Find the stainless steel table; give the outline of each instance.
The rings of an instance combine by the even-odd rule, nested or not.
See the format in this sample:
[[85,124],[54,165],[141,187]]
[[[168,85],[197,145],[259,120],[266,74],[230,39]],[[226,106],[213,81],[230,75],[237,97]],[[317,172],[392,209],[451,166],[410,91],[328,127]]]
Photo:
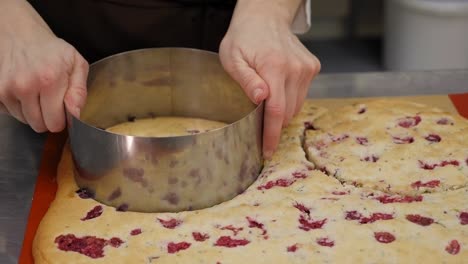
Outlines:
[[[0,264],[17,263],[20,252],[35,183],[40,162],[42,149],[46,135],[34,133],[30,128],[5,115],[0,115],[0,245]],[[400,95],[437,94],[459,93],[468,92],[468,71],[458,70],[456,71],[422,72],[402,73],[378,73],[321,75],[313,83],[308,96],[316,98],[333,97],[395,96]]]

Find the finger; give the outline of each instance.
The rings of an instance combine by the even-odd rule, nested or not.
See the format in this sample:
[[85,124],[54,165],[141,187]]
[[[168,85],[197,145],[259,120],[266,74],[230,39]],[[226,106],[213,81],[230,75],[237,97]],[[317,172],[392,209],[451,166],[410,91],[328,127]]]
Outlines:
[[234,80],[238,82],[252,102],[258,104],[267,98],[269,93],[268,85],[260,76],[244,59],[241,58],[236,60],[236,62],[227,62],[223,60],[224,62],[223,64],[226,70],[231,76]]
[[309,89],[309,85],[307,83],[306,85],[302,85],[300,89],[298,90],[296,102],[295,114],[298,114],[301,110],[307,96],[307,94]]
[[42,113],[44,122],[48,130],[52,132],[58,132],[64,129],[65,125],[65,120],[63,100],[68,84],[68,76],[66,71],[52,68],[49,68],[44,70],[40,73],[38,82],[41,92],[39,98],[41,111]]
[[3,84],[6,89],[2,89],[0,95],[0,101],[2,104],[2,110],[24,124],[27,124],[22,111],[21,106],[21,102],[16,98],[22,98],[16,94],[15,91],[26,91],[26,89],[18,89],[18,87],[22,88],[27,86],[22,85],[25,78],[18,78],[6,84]]
[[84,106],[86,101],[87,94],[87,90],[86,85],[88,74],[89,68],[88,64],[84,58],[76,51],[74,61],[73,68],[70,76],[68,89],[65,95],[64,101],[66,109],[75,117],[79,118],[81,110]]
[[[295,114],[299,113],[304,103],[305,99],[307,96],[308,91],[311,84],[311,78],[310,73],[311,72],[306,69],[301,69],[301,76],[299,80],[297,86],[298,84],[297,96],[295,108]],[[304,64],[302,65],[306,65],[308,64]]]
[[296,112],[296,106],[298,97],[298,93],[301,88],[303,76],[302,65],[299,59],[293,60],[290,64],[289,69],[289,73],[286,82],[286,88],[285,92],[286,100],[286,117],[283,126],[286,126],[292,119]]
[[31,93],[31,94],[23,98],[21,105],[23,114],[24,114],[25,119],[32,129],[37,132],[40,133],[47,131],[47,128],[44,122],[40,105],[40,100],[37,94],[35,94]]
[[271,68],[268,72],[265,77],[270,88],[270,95],[266,102],[264,120],[264,127],[263,150],[265,158],[270,159],[279,142],[281,131],[285,116],[285,109],[286,105],[285,94],[285,89],[284,87],[285,83],[284,74],[281,73],[278,68]]
[[298,85],[297,81],[292,78],[288,78],[286,82],[285,95],[286,103],[285,112],[285,116],[283,124],[283,127],[287,126],[293,117],[295,113],[298,89]]
[[4,101],[4,105],[6,108],[8,113],[16,119],[21,122],[25,124],[27,124],[27,123],[22,112],[21,107],[20,101],[10,98],[12,99],[6,100]]
[[[303,55],[302,58],[304,59],[303,64],[301,81],[300,81],[298,94],[295,113],[298,113],[301,109],[309,90],[311,87],[312,81],[319,72],[321,68],[321,65],[319,60],[304,47],[302,50]],[[303,47],[302,45],[299,46]]]
[[3,113],[8,114],[8,110],[7,109],[3,104],[3,103],[0,102],[0,113]]

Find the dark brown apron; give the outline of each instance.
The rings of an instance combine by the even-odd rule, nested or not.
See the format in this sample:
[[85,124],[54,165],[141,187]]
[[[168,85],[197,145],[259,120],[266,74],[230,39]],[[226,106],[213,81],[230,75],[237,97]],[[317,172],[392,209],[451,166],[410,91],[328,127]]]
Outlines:
[[228,27],[236,1],[232,0],[28,0],[48,24],[58,37],[62,38],[72,45],[91,63],[104,57],[121,52],[135,49],[155,47],[187,47],[208,50],[217,52],[220,43]]

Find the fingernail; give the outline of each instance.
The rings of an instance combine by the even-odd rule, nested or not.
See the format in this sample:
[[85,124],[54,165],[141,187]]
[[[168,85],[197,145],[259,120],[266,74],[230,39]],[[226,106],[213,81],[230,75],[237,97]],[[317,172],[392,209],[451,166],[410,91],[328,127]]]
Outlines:
[[255,102],[255,103],[259,104],[257,103],[260,103],[261,99],[261,95],[263,94],[263,90],[259,88],[257,88],[256,90],[255,88],[253,95]]

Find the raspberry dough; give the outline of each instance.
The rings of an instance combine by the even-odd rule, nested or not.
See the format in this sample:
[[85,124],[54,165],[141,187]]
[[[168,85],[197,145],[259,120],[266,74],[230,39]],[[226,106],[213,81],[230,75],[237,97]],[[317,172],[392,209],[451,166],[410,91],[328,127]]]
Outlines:
[[466,187],[468,182],[468,121],[458,116],[453,116],[438,109],[430,108],[420,104],[405,102],[383,101],[375,101],[370,103],[347,106],[332,113],[325,115],[314,122],[314,130],[308,130],[306,142],[308,157],[319,167],[328,174],[332,175],[344,183],[376,189],[386,192],[409,195],[458,189]]
[[[96,202],[86,190],[79,190],[73,178],[70,152],[66,145],[58,170],[58,191],[36,234],[32,252],[37,263],[274,263],[461,263],[468,258],[468,190],[464,185],[467,173],[468,143],[465,120],[447,113],[408,103],[388,104],[384,102],[369,103],[365,106],[350,106],[332,114],[307,102],[302,111],[282,133],[280,145],[272,160],[268,161],[257,181],[244,193],[225,203],[203,210],[174,213],[147,213],[123,212]],[[413,144],[423,140],[429,142],[414,148],[400,149],[400,153],[412,158],[421,157],[426,164],[408,168],[408,163],[399,163],[399,156],[386,158],[392,173],[376,174],[372,177],[361,172],[369,168],[359,163],[353,148],[363,146],[350,144],[340,148],[329,142],[321,149],[329,156],[322,157],[319,152],[310,150],[314,143],[330,134],[337,137],[346,131],[348,137],[340,142],[345,144],[356,136],[367,137],[369,148],[379,143],[379,160],[362,164],[378,163],[386,153],[393,150],[382,137],[378,124],[382,124],[384,131],[406,133],[414,138]],[[394,189],[383,188],[377,183],[382,179],[390,181],[396,174],[417,169],[428,171],[423,174],[411,175],[411,180],[405,180]],[[421,116],[421,121],[412,119],[400,129],[392,121],[408,117]],[[439,177],[440,182],[433,191],[425,175]],[[424,139],[428,133],[440,136],[441,140],[436,143]],[[333,157],[345,155],[356,162],[345,163]],[[435,147],[437,153],[427,150],[447,141],[459,143],[446,144],[444,148]],[[418,181],[427,186],[416,188],[404,186]],[[442,128],[436,126],[439,121],[447,128],[452,128],[452,132],[444,132]],[[363,107],[367,117],[346,112],[350,110],[362,112]],[[369,122],[364,130],[358,125],[362,118]],[[430,171],[419,167],[432,166],[436,161],[439,166]],[[458,165],[438,163],[444,161],[458,160]],[[341,130],[339,123],[349,122],[347,130]],[[307,158],[302,145],[305,140],[309,149]],[[345,174],[330,173],[333,169],[341,169]],[[353,178],[352,172],[360,172],[360,178]],[[371,115],[374,109],[380,109],[380,114]],[[428,120],[436,121],[436,125],[430,126]],[[435,159],[452,153],[441,161]],[[457,170],[441,171],[457,166]],[[400,109],[385,112],[385,108]],[[307,159],[318,163],[317,167]],[[354,181],[360,184],[347,184]]]

